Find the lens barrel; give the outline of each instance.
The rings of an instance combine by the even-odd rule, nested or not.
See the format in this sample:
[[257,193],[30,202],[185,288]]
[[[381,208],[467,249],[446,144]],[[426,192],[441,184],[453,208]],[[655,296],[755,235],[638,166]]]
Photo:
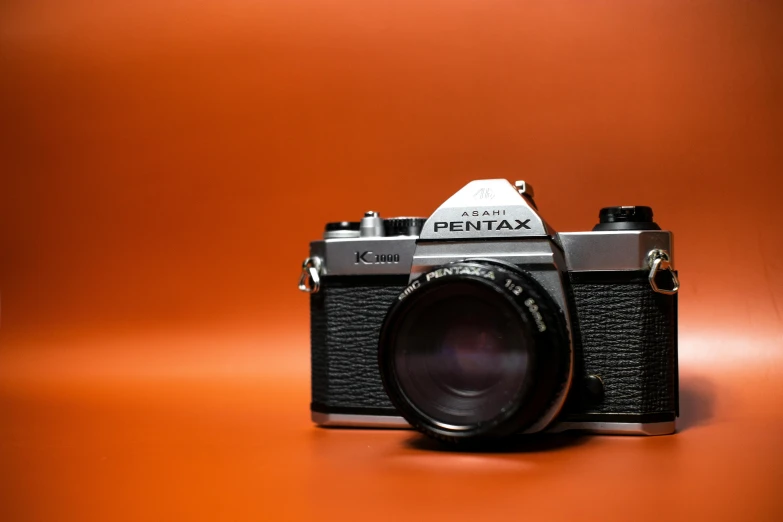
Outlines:
[[514,266],[488,260],[452,263],[424,274],[405,289],[390,309],[382,326],[379,347],[379,364],[384,387],[392,403],[412,426],[432,437],[452,441],[498,437],[540,428],[541,421],[557,413],[565,400],[573,360],[570,340],[563,313],[544,289],[531,277]]

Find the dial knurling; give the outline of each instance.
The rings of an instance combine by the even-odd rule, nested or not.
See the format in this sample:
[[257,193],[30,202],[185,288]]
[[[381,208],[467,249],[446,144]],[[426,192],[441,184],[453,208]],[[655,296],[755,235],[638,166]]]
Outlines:
[[384,220],[385,236],[391,236],[410,235],[415,236],[419,235],[426,220],[426,218],[418,217],[397,217],[393,218],[388,218]]

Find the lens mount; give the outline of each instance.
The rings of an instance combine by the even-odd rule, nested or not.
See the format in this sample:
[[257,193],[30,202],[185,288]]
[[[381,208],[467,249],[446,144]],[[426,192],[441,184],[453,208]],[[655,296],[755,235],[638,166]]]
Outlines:
[[409,285],[390,308],[381,329],[379,348],[379,366],[384,387],[393,405],[412,426],[430,436],[451,441],[498,437],[525,431],[538,431],[551,421],[561,408],[569,387],[573,357],[564,314],[550,296],[531,276],[514,266],[490,260],[475,260],[444,265],[424,274]]

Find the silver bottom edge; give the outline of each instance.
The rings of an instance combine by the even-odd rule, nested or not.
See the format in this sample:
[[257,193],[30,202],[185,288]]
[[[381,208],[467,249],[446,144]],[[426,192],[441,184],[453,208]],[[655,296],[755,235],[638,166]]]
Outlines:
[[[556,423],[544,431],[551,433],[557,433],[572,430],[586,431],[592,433],[622,435],[644,435],[649,436],[673,434],[676,430],[676,422],[671,420],[666,422],[642,423],[608,422],[564,422]],[[316,412],[311,412],[312,421],[320,426],[333,427],[380,428],[410,429],[410,425],[402,417],[373,415],[337,414],[332,414]]]

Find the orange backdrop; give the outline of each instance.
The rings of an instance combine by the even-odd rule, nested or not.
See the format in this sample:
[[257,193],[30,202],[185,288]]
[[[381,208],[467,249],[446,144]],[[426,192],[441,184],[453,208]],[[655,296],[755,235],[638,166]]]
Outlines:
[[[556,2],[314,1],[26,2],[10,0],[0,6],[0,279],[3,314],[0,344],[0,520],[221,520],[450,514],[455,520],[517,516],[658,519],[671,512],[683,517],[781,520],[783,504],[777,491],[783,478],[783,244],[778,226],[783,167],[783,10],[779,2],[570,1]],[[502,454],[453,455],[436,451],[410,433],[318,430],[308,423],[308,299],[294,289],[301,261],[327,221],[358,218],[368,208],[390,215],[427,214],[468,180],[484,177],[524,178],[535,186],[538,205],[557,230],[591,228],[602,205],[651,204],[661,225],[676,232],[676,266],[681,273],[680,316],[683,413],[678,436],[662,438],[577,438]]]

